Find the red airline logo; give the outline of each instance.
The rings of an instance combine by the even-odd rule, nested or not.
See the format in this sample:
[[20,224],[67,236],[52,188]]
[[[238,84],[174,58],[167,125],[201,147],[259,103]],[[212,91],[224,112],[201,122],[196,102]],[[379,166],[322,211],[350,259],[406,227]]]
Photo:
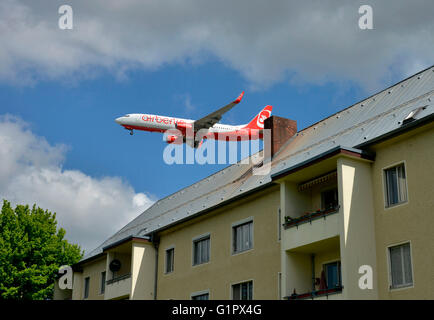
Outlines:
[[142,118],[143,121],[148,122],[152,122],[168,124],[175,124],[179,122],[181,122],[180,121],[174,118],[164,117],[159,116],[155,116],[143,115]]
[[258,115],[257,122],[257,126],[260,128],[264,128],[264,121],[271,116],[271,111],[266,109],[265,109],[261,111],[262,112]]

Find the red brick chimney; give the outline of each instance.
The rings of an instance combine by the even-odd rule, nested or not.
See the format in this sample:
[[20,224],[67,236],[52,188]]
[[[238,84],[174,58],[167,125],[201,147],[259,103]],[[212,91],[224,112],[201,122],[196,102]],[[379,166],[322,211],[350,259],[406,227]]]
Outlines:
[[264,129],[271,129],[271,159],[287,141],[297,133],[297,125],[296,121],[276,116],[272,116],[266,119],[264,123]]

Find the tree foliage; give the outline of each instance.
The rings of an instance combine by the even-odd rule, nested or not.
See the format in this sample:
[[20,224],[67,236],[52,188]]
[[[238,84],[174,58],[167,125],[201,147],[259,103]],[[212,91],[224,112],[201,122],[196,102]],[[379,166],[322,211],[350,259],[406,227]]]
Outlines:
[[80,260],[83,253],[78,245],[69,243],[64,238],[66,231],[62,228],[57,229],[56,214],[40,208],[35,205],[30,209],[27,205],[17,205],[14,210],[8,201],[4,200],[0,216],[0,299],[34,299],[39,300],[52,298],[55,278],[61,265],[72,265]]

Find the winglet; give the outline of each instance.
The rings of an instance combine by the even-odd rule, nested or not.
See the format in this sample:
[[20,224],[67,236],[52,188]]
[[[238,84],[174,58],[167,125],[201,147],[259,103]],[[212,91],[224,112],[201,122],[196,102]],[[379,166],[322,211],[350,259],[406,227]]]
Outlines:
[[244,91],[243,91],[234,102],[234,103],[238,104],[242,99],[244,94]]

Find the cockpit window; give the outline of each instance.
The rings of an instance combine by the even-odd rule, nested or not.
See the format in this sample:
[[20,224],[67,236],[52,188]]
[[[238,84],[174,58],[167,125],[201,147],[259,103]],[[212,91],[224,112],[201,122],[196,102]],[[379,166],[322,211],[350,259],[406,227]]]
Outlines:
[[125,117],[129,117],[131,115],[127,114],[125,115],[123,116]]

